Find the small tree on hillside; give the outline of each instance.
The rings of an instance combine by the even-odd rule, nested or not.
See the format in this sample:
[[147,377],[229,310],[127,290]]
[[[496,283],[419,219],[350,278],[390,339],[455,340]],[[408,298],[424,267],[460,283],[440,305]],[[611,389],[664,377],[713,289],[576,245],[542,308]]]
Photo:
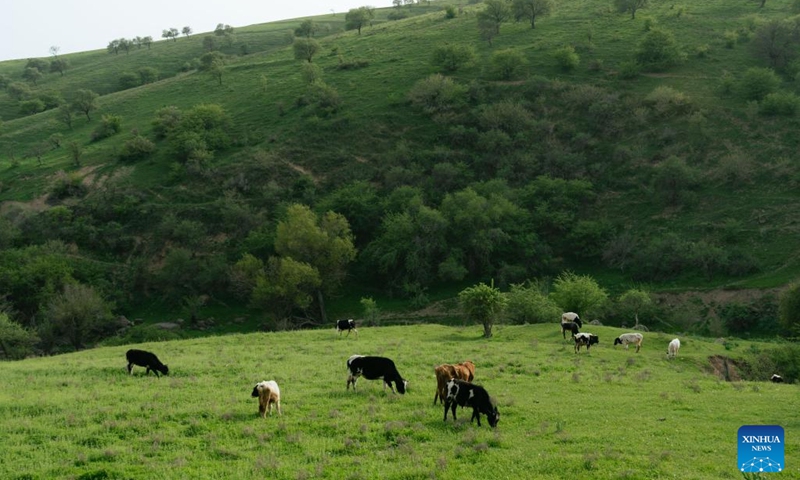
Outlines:
[[601,288],[593,278],[587,275],[580,275],[570,272],[564,272],[558,276],[554,282],[553,289],[549,296],[565,311],[569,311],[576,312],[583,317],[586,318],[597,313],[601,307],[605,305],[608,300],[608,295],[605,290]]
[[36,87],[38,80],[42,78],[42,73],[38,69],[34,68],[26,68],[22,75],[22,78],[30,82]]
[[345,28],[348,30],[357,29],[359,36],[362,28],[367,25],[374,17],[374,11],[371,7],[363,6],[358,8],[349,10],[345,18]]
[[192,33],[192,28],[188,26],[184,26],[186,27],[183,27],[181,33],[187,37],[191,35]]
[[755,33],[754,44],[757,55],[768,62],[770,67],[780,71],[785,69],[800,56],[800,20],[796,16],[794,19],[782,20],[774,19],[760,26]]
[[446,44],[436,48],[433,53],[432,62],[434,65],[442,67],[445,71],[454,72],[462,67],[468,66],[474,62],[476,55],[474,50],[470,45],[454,44]]
[[294,35],[298,37],[304,37],[309,38],[313,37],[318,30],[317,24],[311,19],[305,19],[301,24],[294,32]]
[[90,90],[80,89],[75,94],[71,103],[73,110],[82,112],[87,116],[87,120],[91,121],[90,112],[96,109],[96,101],[99,95]]
[[484,337],[488,338],[492,336],[492,328],[494,323],[501,315],[507,304],[507,299],[500,290],[494,287],[492,281],[492,285],[487,285],[483,283],[468,288],[460,292],[458,296],[461,307],[469,319],[481,323],[484,328]]
[[295,59],[301,60],[305,60],[311,64],[314,55],[318,53],[321,47],[315,39],[311,38],[296,38],[293,43],[293,47]]
[[490,61],[492,65],[492,73],[498,78],[502,80],[512,80],[520,73],[527,62],[524,56],[519,51],[512,49],[504,49],[492,53]]
[[633,317],[635,323],[634,327],[639,325],[640,321],[639,315],[651,313],[655,305],[649,292],[639,289],[630,289],[622,294],[616,303],[621,314],[627,317]]
[[791,336],[800,336],[800,282],[793,283],[781,294],[779,302],[779,318],[781,323],[787,331],[791,332]]
[[509,20],[511,16],[511,10],[506,0],[485,0],[485,8],[477,14],[480,29],[482,24],[484,28],[493,28],[496,35],[499,35],[501,25]]
[[69,68],[69,63],[64,59],[56,58],[50,62],[50,72],[53,73],[58,72],[61,76],[65,76],[64,75],[65,70]]
[[21,359],[33,353],[33,347],[38,343],[39,339],[36,333],[11,320],[6,313],[0,312],[0,350],[7,359]]
[[636,59],[638,63],[652,70],[662,70],[680,63],[684,60],[685,55],[679,47],[672,33],[661,29],[654,29],[647,33],[642,41],[639,45],[636,54]]
[[635,19],[635,15],[638,10],[649,6],[649,0],[614,0],[614,4],[617,9],[621,13],[631,12],[631,20]]
[[537,17],[549,15],[552,9],[554,4],[553,0],[514,0],[512,7],[516,21],[517,20],[525,19],[530,21],[531,28],[535,28],[535,21]]
[[47,334],[67,339],[72,346],[77,350],[84,348],[85,344],[112,318],[110,305],[106,303],[93,287],[79,284],[66,284],[62,293],[56,296],[49,302],[44,311]]
[[142,38],[142,44],[146,46],[147,46],[148,50],[149,50],[153,41],[153,40],[152,36],[146,36]]

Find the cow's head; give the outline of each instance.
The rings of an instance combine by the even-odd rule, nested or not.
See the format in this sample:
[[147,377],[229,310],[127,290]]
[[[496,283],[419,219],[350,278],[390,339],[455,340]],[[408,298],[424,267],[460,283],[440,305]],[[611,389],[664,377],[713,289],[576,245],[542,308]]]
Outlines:
[[396,382],[397,391],[401,394],[405,394],[407,388],[408,382],[407,380],[402,379],[398,382]]
[[595,335],[591,335],[589,338],[589,340],[588,344],[590,345],[599,344],[599,336]]
[[622,342],[620,339],[620,338],[616,338],[614,342],[614,344],[615,346],[623,343]]
[[259,397],[259,392],[258,388],[259,384],[256,384],[256,385],[253,390],[251,394],[252,397]]
[[160,366],[155,368],[162,374],[165,375],[169,375],[169,369],[167,365],[162,365]]
[[492,428],[496,427],[499,421],[500,413],[493,398],[491,401],[492,410],[487,413],[487,420]]

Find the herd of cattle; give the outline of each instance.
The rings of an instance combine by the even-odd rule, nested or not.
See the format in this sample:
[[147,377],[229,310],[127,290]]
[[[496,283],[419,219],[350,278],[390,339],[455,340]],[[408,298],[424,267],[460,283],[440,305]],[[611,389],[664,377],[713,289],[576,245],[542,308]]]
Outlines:
[[[473,408],[471,422],[477,419],[478,426],[481,425],[480,415],[485,414],[491,427],[495,428],[499,420],[499,413],[496,402],[483,387],[472,383],[475,376],[475,364],[469,360],[462,363],[437,365],[434,369],[437,384],[433,404],[444,403],[444,418],[446,422],[448,409],[456,421],[456,406]],[[399,373],[393,361],[389,358],[376,356],[352,355],[346,362],[349,373],[346,385],[347,391],[352,384],[354,392],[358,378],[363,377],[369,380],[383,380],[384,389],[388,385],[393,392],[404,394],[408,383]],[[565,331],[570,331],[575,345],[575,353],[579,352],[581,347],[586,347],[587,353],[591,346],[599,343],[599,336],[590,333],[579,331],[583,324],[577,313],[571,312],[562,314],[561,323],[562,337],[566,339]],[[267,413],[272,414],[273,405],[281,416],[280,389],[274,380],[258,382],[253,389],[252,397],[259,397],[259,415],[265,418]],[[132,348],[125,353],[128,361],[127,370],[132,374],[133,365],[145,367],[148,375],[152,370],[157,377],[161,374],[168,375],[169,369],[153,353]],[[614,345],[624,345],[627,350],[630,344],[636,345],[636,354],[640,351],[643,340],[642,333],[625,333],[615,339]],[[354,319],[337,321],[336,329],[340,336],[343,331],[358,333]],[[676,338],[669,343],[667,355],[670,360],[676,358],[680,347],[680,339]],[[778,383],[783,382],[783,378],[776,374],[770,380]]]

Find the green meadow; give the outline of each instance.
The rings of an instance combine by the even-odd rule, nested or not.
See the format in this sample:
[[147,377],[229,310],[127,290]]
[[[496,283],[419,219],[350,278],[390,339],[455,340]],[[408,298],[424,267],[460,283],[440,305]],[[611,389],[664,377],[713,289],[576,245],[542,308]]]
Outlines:
[[[427,325],[362,328],[358,339],[339,336],[332,330],[242,334],[137,345],[155,352],[172,373],[158,379],[138,367],[128,376],[124,355],[129,346],[105,347],[70,354],[0,364],[0,452],[0,479],[105,479],[263,478],[290,479],[331,478],[369,479],[666,478],[742,478],[736,467],[737,429],[746,424],[779,424],[786,430],[786,469],[779,478],[800,478],[798,437],[797,386],[764,382],[724,382],[710,372],[710,355],[741,356],[766,345],[741,341],[729,350],[711,340],[684,336],[678,359],[666,359],[666,347],[672,335],[646,333],[641,353],[613,346],[613,339],[625,330],[594,326],[584,329],[600,336],[600,345],[576,354],[569,340],[563,340],[557,324],[529,326],[496,326],[493,339],[482,339],[480,327]],[[497,400],[501,416],[497,429],[469,423],[471,411],[460,408],[458,421],[443,422],[443,406],[432,406],[435,386],[434,365],[471,359],[476,365],[476,380]],[[384,391],[379,381],[359,380],[357,391],[346,391],[346,359],[353,354],[390,356],[410,385],[406,396]],[[274,378],[281,387],[283,414],[260,419],[256,399],[249,396],[255,382]]]

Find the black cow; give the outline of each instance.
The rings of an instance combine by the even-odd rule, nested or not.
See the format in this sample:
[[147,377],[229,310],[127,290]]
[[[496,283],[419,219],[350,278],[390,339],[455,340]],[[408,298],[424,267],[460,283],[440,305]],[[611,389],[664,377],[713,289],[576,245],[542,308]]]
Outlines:
[[579,333],[579,326],[577,323],[573,322],[563,322],[565,323],[561,323],[562,334],[562,338],[566,339],[565,338],[565,332],[567,331],[571,331],[571,335],[574,336]]
[[773,374],[771,378],[770,377],[771,382],[776,383],[783,383],[784,381],[785,380],[781,376],[777,374]]
[[357,379],[361,376],[369,380],[383,379],[384,386],[389,385],[393,392],[395,391],[392,382],[394,382],[399,393],[404,395],[408,382],[402,378],[392,360],[384,357],[353,355],[347,361],[347,366],[350,373],[347,380],[347,390],[352,383],[355,392]]
[[159,372],[167,376],[169,372],[168,366],[161,363],[161,361],[152,353],[147,351],[135,349],[131,349],[126,352],[126,356],[128,363],[127,367],[129,374],[132,374],[133,365],[135,365],[147,368],[146,373],[148,376],[151,370],[159,377]]
[[599,344],[599,337],[596,335],[584,332],[585,333],[579,333],[574,336],[575,344],[575,352],[578,353],[581,346],[585,346],[588,352],[591,346],[595,344]]
[[353,330],[358,338],[358,333],[355,322],[352,318],[347,320],[338,320],[337,322],[336,329],[340,336],[343,331],[347,331],[349,337],[350,332]]
[[471,418],[471,422],[477,418],[478,426],[481,426],[480,415],[482,413],[486,415],[489,423],[492,428],[496,427],[499,420],[499,412],[495,403],[490,397],[488,393],[483,387],[457,379],[451,379],[447,384],[447,395],[445,400],[444,413],[444,420],[446,421],[448,409],[451,409],[453,419],[456,420],[456,406],[467,407],[473,407],[473,414]]

